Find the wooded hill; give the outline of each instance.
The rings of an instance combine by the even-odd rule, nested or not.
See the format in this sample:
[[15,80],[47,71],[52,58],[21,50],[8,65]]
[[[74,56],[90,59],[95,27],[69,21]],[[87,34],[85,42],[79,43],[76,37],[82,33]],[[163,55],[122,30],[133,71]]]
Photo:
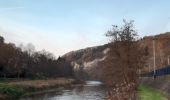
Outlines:
[[165,32],[167,33],[162,33],[158,35],[152,36],[146,36],[139,41],[141,46],[144,47],[146,47],[148,50],[147,49],[148,53],[148,60],[147,60],[143,69],[144,72],[152,71],[153,69],[153,37],[155,40],[155,48],[156,64],[156,69],[158,69],[168,65],[168,59],[170,56],[169,57],[170,53],[170,32]]

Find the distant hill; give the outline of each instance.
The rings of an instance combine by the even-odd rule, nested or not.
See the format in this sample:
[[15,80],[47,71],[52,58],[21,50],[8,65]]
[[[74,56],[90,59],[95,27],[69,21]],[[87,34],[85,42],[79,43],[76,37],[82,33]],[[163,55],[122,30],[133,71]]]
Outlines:
[[86,75],[84,76],[88,76],[87,77],[94,80],[95,79],[100,79],[101,72],[100,67],[101,67],[99,63],[100,62],[102,62],[107,57],[107,53],[110,49],[109,50],[110,44],[106,44],[104,45],[99,46],[84,48],[86,49],[81,49],[76,51],[72,51],[68,53],[64,54],[66,55],[61,56],[68,61],[71,62],[72,66],[74,66],[75,71],[76,70],[83,69],[86,71]]
[[104,45],[99,46],[84,48],[86,49],[81,49],[76,51],[72,51],[68,53],[64,54],[66,55],[61,56],[67,60],[67,61],[78,64],[80,66],[82,66],[86,68],[88,67],[92,67],[93,64],[93,66],[97,64],[97,62],[98,62],[105,59],[106,54],[109,50],[109,45],[111,44],[106,44]]
[[[106,44],[104,45],[92,47],[87,48],[78,50],[76,51],[72,51],[62,56],[68,61],[73,63],[74,68],[85,67],[83,68],[89,71],[93,69],[94,67],[98,67],[99,69],[100,65],[99,62],[103,61],[107,57],[107,53],[110,49],[109,48],[111,44]],[[162,66],[166,66],[168,63],[168,57],[170,54],[170,32],[165,32],[167,33],[162,33],[158,35],[155,36],[156,42],[155,41],[156,55],[156,64],[157,68],[161,68]],[[138,41],[140,46],[147,48],[148,54],[148,59],[145,63],[145,66],[143,67],[143,71],[149,71],[153,70],[153,36],[145,36]]]

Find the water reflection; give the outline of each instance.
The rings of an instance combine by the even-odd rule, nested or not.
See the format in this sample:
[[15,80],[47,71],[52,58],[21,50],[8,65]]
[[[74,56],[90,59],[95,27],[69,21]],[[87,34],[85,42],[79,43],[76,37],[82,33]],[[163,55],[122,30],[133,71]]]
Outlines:
[[100,82],[88,81],[86,85],[82,86],[75,86],[74,88],[70,89],[63,90],[50,92],[46,93],[43,93],[34,95],[20,99],[21,100],[104,100],[105,95],[106,91],[106,89],[102,86]]

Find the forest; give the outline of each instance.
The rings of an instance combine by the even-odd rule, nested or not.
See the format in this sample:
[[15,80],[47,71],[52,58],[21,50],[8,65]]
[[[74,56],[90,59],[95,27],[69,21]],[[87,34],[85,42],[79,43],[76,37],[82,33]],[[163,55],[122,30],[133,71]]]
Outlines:
[[44,50],[40,51],[36,51],[35,52],[34,47],[32,44],[28,44],[25,48],[21,46],[19,47],[12,43],[5,43],[5,41],[4,37],[0,36],[0,78],[18,78],[37,79],[53,78],[60,77],[72,77],[74,76],[73,72],[74,74],[73,68],[70,63],[65,60],[64,58],[60,57],[59,56],[57,60],[54,55]]

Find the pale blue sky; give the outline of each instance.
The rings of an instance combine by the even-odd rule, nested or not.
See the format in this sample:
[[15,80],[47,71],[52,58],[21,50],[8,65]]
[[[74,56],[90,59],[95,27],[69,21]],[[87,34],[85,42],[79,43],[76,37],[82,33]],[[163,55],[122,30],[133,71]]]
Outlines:
[[18,45],[21,43],[25,44],[30,43],[34,44],[37,50],[45,49],[55,54],[56,56],[61,55],[72,50],[75,50],[87,47],[104,44],[108,42],[108,41],[104,34],[108,29],[110,29],[112,24],[116,24],[120,25],[123,19],[131,20],[130,19],[135,20],[135,24],[140,36],[157,34],[163,32],[170,31],[170,0],[0,0],[0,34],[4,36],[7,42],[13,42]]

